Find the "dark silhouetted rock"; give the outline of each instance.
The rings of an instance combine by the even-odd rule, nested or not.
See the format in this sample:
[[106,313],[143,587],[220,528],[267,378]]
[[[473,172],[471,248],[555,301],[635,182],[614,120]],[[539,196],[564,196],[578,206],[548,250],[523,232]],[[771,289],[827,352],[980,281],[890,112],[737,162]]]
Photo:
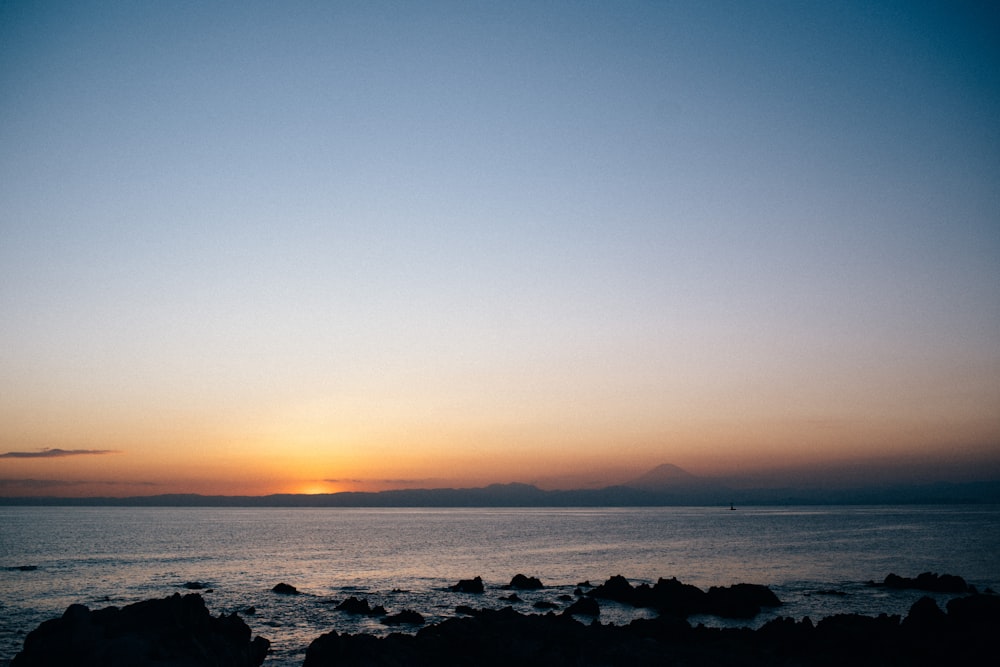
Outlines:
[[190,582],[186,582],[183,587],[190,590],[204,590],[209,586],[205,583],[196,581],[192,581]]
[[61,618],[45,621],[25,638],[24,649],[12,660],[11,667],[102,667],[106,665],[125,665],[131,667],[171,666],[176,667],[257,667],[263,663],[269,647],[268,640],[258,637],[251,640],[251,630],[236,614],[212,617],[199,594],[175,595],[168,598],[141,602],[119,608],[113,607],[92,611],[81,605],[71,605]]
[[644,606],[646,601],[640,600],[635,590],[629,581],[623,575],[616,575],[611,577],[605,582],[593,588],[587,594],[593,597],[610,600],[627,604],[634,606]]
[[450,587],[450,590],[454,592],[480,594],[484,592],[484,585],[481,576],[477,576],[473,579],[465,579],[461,580],[456,584]]
[[516,574],[512,579],[510,583],[506,588],[509,588],[521,590],[539,590],[545,588],[541,581],[537,578],[533,577],[528,577],[522,574]]
[[757,615],[763,606],[772,607],[780,606],[781,602],[777,597],[767,586],[742,583],[727,587],[711,587],[707,593],[705,601],[705,609],[706,613],[729,618],[751,618]]
[[805,647],[813,635],[814,627],[808,617],[804,618],[802,622],[797,622],[793,619],[779,617],[768,622],[758,630],[759,637],[765,642],[782,647],[785,652]]
[[600,615],[600,607],[598,602],[594,598],[586,597],[581,597],[575,601],[563,611],[563,615],[567,616],[580,615],[596,617]]
[[522,598],[519,597],[515,592],[507,596],[501,596],[499,599],[510,602],[523,602]]
[[974,588],[970,587],[961,576],[947,574],[939,575],[935,573],[926,572],[920,574],[915,578],[902,577],[892,573],[886,576],[881,585],[888,588],[921,590],[930,592],[953,593],[969,593],[974,592]]
[[455,609],[455,613],[458,614],[470,615],[471,616],[476,614],[477,610],[467,605],[458,605]]
[[932,598],[924,596],[912,605],[906,617],[902,623],[903,628],[910,632],[924,634],[939,631],[947,621],[947,617],[945,613]]
[[532,607],[541,610],[549,610],[558,608],[560,606],[558,604],[547,600],[542,600],[534,603]]
[[418,658],[419,645],[414,637],[401,634],[390,635],[391,639],[379,639],[373,636],[364,634],[352,635],[347,634],[341,635],[334,630],[315,639],[308,647],[303,666],[316,667],[327,667],[355,665],[368,667],[413,666],[427,665]]
[[279,594],[288,595],[297,595],[301,593],[294,586],[284,583],[277,583],[272,589],[272,591]]
[[728,587],[714,587],[707,593],[694,586],[681,583],[675,578],[661,579],[652,587],[646,584],[633,587],[623,576],[616,575],[587,593],[591,597],[611,600],[636,607],[653,608],[665,616],[683,618],[695,614],[709,614],[732,618],[750,618],[758,614],[763,606],[780,606],[781,602],[767,586],[752,584],[738,584]]
[[690,615],[701,613],[708,613],[707,594],[696,586],[682,583],[675,578],[667,579],[660,578],[652,589],[649,606],[655,608],[661,615],[676,618],[685,618]]
[[354,615],[381,616],[385,615],[385,609],[379,605],[371,608],[367,599],[361,599],[351,596],[336,606],[335,610]]
[[[758,629],[693,627],[683,618],[667,617],[636,619],[624,627],[573,618],[571,614],[520,614],[510,607],[500,610],[468,610],[469,615],[420,628],[415,635],[394,633],[380,639],[367,635],[339,635],[332,631],[312,642],[307,652],[303,667],[329,667],[345,665],[428,667],[450,666],[505,667],[512,665],[535,667],[607,666],[636,667],[699,665],[746,667],[794,666],[815,667],[937,666],[944,664],[989,664],[996,653],[994,638],[1000,613],[1000,597],[972,596],[950,601],[946,622],[940,622],[941,612],[933,601],[916,603],[905,621],[896,616],[837,615],[822,620],[814,626],[807,617],[798,622],[790,618],[776,618]],[[596,605],[596,598],[583,596],[577,602]],[[924,624],[924,632],[907,630]],[[676,582],[666,585],[676,592]]]
[[404,624],[411,625],[423,625],[425,621],[424,617],[418,612],[410,610],[404,610],[396,614],[387,616],[381,622],[386,625],[400,625]]
[[974,629],[980,627],[992,627],[995,631],[1000,629],[1000,597],[995,595],[975,594],[968,596],[949,600],[946,606],[948,618],[953,628],[960,630]]
[[877,617],[872,617],[856,614],[839,614],[821,619],[816,625],[813,650],[823,651],[833,654],[842,653],[848,651],[858,657],[864,657],[866,664],[892,664],[889,658],[898,659],[899,634],[900,620],[898,616],[888,616],[884,614]]

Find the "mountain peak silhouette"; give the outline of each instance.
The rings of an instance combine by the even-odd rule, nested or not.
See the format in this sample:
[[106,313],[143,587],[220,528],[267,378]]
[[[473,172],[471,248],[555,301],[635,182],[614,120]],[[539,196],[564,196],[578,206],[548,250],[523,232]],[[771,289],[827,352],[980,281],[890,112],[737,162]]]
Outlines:
[[653,491],[672,490],[688,488],[705,485],[707,482],[675,465],[667,463],[659,465],[646,473],[626,483],[625,485],[634,488]]

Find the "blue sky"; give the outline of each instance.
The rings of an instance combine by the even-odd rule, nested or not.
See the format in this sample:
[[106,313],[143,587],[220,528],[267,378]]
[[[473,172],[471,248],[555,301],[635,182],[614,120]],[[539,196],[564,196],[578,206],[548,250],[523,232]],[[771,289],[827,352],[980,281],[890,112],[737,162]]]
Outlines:
[[[446,3],[6,3],[0,16],[0,451],[53,448],[115,451],[113,477],[199,488],[240,458],[258,463],[236,476],[270,489],[300,479],[415,477],[525,479],[524,475],[671,462],[705,473],[872,456],[934,456],[978,462],[1000,458],[1000,175],[1000,12],[990,3],[882,2]],[[6,459],[0,477],[99,479],[110,457]]]

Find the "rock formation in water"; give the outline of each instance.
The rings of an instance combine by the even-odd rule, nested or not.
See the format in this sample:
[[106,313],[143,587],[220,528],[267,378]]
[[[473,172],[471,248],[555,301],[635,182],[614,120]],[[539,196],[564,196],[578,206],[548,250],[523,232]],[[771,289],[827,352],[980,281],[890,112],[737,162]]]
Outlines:
[[530,577],[519,573],[514,576],[509,584],[503,587],[506,589],[533,590],[538,590],[546,588],[541,581],[535,577]]
[[282,582],[277,584],[272,588],[272,592],[285,595],[297,595],[301,593],[293,586],[286,583]]
[[968,585],[962,576],[924,572],[913,578],[899,576],[893,573],[888,574],[880,585],[869,581],[869,586],[880,586],[895,589],[906,589],[921,590],[930,592],[953,593],[975,593],[976,589],[972,586]]
[[572,616],[576,615],[585,616],[596,617],[600,615],[600,606],[595,598],[581,597],[568,606],[561,614],[565,616]]
[[778,617],[757,630],[693,627],[685,620],[674,617],[636,620],[625,626],[585,624],[567,615],[523,615],[511,609],[474,611],[467,617],[450,619],[422,629],[413,636],[395,633],[380,639],[371,636],[327,633],[315,640],[307,650],[304,667],[331,667],[338,665],[441,667],[456,665],[549,667],[564,666],[619,665],[633,667],[683,665],[725,665],[739,667],[762,667],[774,665],[824,666],[850,664],[854,667],[896,665],[987,664],[998,656],[993,637],[1000,621],[1000,596],[975,595],[950,601],[945,614],[930,597],[917,602],[903,621],[897,615],[872,617],[850,614],[833,616],[817,622]]
[[411,610],[404,610],[396,614],[386,616],[382,619],[382,623],[389,626],[398,625],[423,625],[425,621],[424,617],[418,612]]
[[109,665],[137,667],[257,667],[262,664],[269,648],[269,641],[261,637],[251,639],[251,630],[237,614],[212,617],[199,594],[174,595],[167,598],[140,602],[120,608],[112,607],[94,611],[80,604],[71,605],[61,618],[46,621],[26,636],[23,650],[14,657],[10,667],[103,667]]
[[386,616],[386,610],[380,605],[376,605],[375,607],[371,607],[367,599],[361,599],[351,596],[336,606],[335,610],[344,612],[353,615],[378,616]]
[[751,618],[759,613],[762,607],[777,607],[782,603],[767,586],[752,584],[738,584],[727,587],[712,587],[707,593],[694,586],[679,582],[676,578],[659,580],[654,586],[643,584],[635,587],[623,576],[617,574],[585,594],[593,597],[611,600],[636,607],[656,609],[661,615],[682,618],[697,614],[709,614],[731,618]]
[[484,592],[484,585],[481,576],[477,576],[473,579],[465,579],[461,580],[456,584],[450,587],[451,592],[457,592],[479,594]]

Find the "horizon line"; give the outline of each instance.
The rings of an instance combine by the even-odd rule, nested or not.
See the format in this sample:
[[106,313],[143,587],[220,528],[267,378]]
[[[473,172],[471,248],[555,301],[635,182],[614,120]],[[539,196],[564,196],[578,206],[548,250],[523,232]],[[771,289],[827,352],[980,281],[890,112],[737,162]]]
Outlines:
[[[477,487],[404,488],[373,491],[340,491],[325,493],[276,493],[260,495],[235,495],[192,493],[173,493],[121,496],[0,495],[0,505],[106,505],[270,507],[454,507],[598,507],[684,506],[695,507],[729,506],[732,502],[748,506],[852,504],[857,505],[914,504],[981,504],[1000,503],[1000,479],[959,482],[942,481],[900,483],[884,486],[871,485],[846,488],[791,487],[735,489],[716,485],[646,488],[622,484],[596,488],[557,489],[547,490],[532,484],[519,482],[495,483]],[[400,505],[393,505],[390,500],[401,501]]]

